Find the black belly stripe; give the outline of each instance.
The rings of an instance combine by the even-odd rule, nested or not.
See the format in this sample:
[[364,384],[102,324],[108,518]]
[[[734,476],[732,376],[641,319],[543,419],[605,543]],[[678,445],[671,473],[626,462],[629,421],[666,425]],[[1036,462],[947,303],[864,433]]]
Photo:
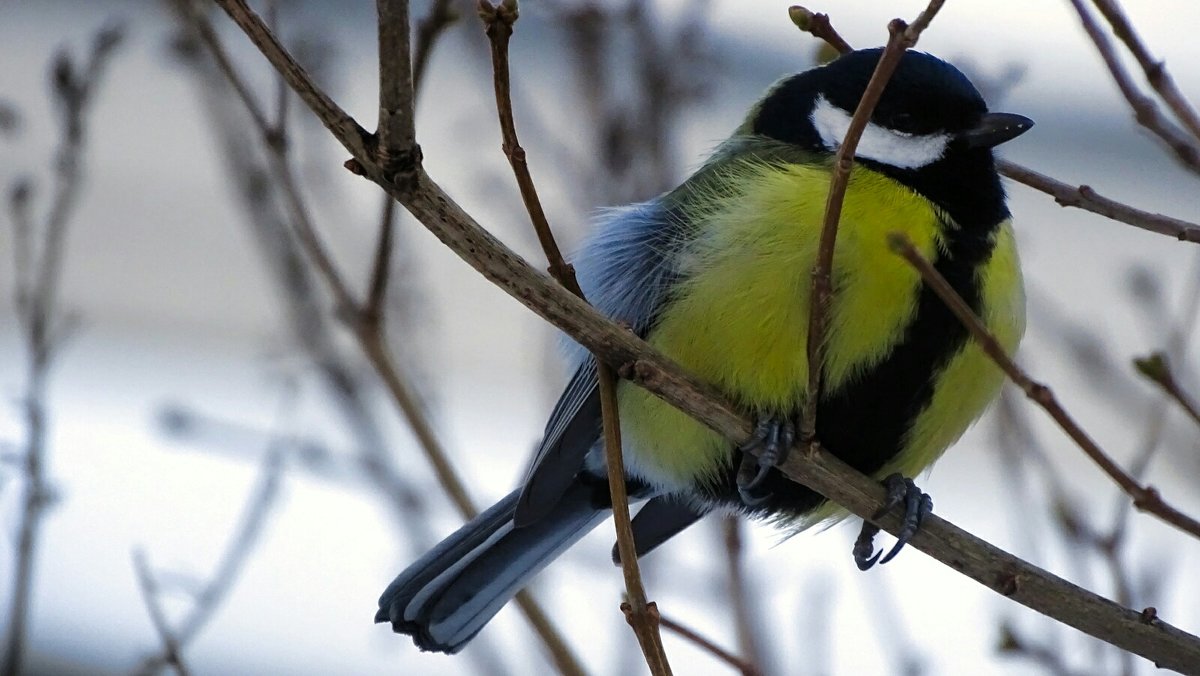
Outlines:
[[[914,318],[901,340],[886,359],[859,379],[828,395],[818,407],[817,436],[830,452],[865,474],[877,472],[902,450],[911,423],[930,402],[933,394],[932,377],[964,346],[968,332],[932,290],[922,285]],[[977,314],[982,303],[978,269],[992,253],[994,228],[963,228],[942,223],[946,246],[935,261],[935,267]],[[824,501],[820,495],[773,472],[765,488],[774,495],[750,511],[757,513],[802,513],[810,511]],[[716,488],[717,500],[741,503],[736,488],[737,461]]]
[[[901,341],[886,359],[860,379],[834,393],[818,406],[817,436],[837,456],[860,471],[869,474],[878,470],[901,451],[912,422],[931,401],[933,394],[933,378],[963,346],[968,336],[967,330],[929,287],[922,285],[914,318]],[[948,247],[935,262],[935,267],[975,312],[979,313],[981,292],[978,268],[992,252],[991,232],[971,233],[948,229]]]

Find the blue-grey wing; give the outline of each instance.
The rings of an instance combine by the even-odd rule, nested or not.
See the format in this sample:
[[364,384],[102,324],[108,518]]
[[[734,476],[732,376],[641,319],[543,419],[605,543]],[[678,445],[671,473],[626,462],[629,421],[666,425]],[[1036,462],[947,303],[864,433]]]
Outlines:
[[[643,337],[652,326],[660,308],[676,279],[675,254],[684,230],[680,218],[657,200],[605,211],[598,221],[596,231],[573,262],[581,286],[590,302],[606,315],[629,325]],[[595,361],[587,350],[568,340],[568,349],[576,370],[549,418],[541,444],[527,474],[513,519],[518,526],[538,520],[554,507],[584,464],[584,460],[600,438],[601,418]]]
[[595,360],[589,357],[576,371],[556,404],[550,417],[540,446],[527,474],[517,504],[513,520],[515,526],[520,527],[538,521],[556,505],[582,467],[587,453],[596,443],[600,436],[601,413]]

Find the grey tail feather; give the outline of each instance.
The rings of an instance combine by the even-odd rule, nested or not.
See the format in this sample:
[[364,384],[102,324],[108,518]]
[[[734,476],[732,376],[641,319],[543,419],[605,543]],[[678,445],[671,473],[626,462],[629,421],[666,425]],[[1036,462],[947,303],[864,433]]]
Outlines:
[[515,491],[465,525],[411,565],[392,582],[380,598],[375,622],[390,622],[395,632],[412,636],[415,644],[423,650],[450,653],[458,652],[495,614],[543,568],[602,521],[609,512],[606,484],[588,485],[578,482],[573,484],[551,513],[528,525],[516,528],[512,522],[520,492]]

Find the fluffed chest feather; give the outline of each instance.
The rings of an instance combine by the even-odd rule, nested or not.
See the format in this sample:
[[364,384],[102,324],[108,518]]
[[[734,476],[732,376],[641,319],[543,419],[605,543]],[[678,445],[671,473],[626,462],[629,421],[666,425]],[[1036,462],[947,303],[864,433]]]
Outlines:
[[[948,256],[946,223],[927,201],[877,173],[858,168],[852,176],[835,251],[835,292],[826,351],[824,430],[853,456],[877,451],[881,462],[853,463],[870,472],[901,453],[911,437],[929,450],[907,455],[934,458],[963,431],[992,397],[999,381],[957,335],[938,335],[942,322],[926,319],[919,276],[885,245],[888,232],[902,231],[931,259]],[[815,261],[819,227],[829,180],[824,168],[792,165],[764,170],[747,182],[742,196],[691,215],[699,234],[682,253],[679,282],[668,297],[649,337],[651,343],[753,412],[791,414],[800,408],[808,375],[809,275]],[[730,443],[640,390],[626,385],[621,390],[623,423],[637,474],[663,485],[684,484],[718,475],[729,465]],[[1007,345],[1014,348],[1024,319],[1016,314],[1020,284],[1010,232],[1005,224],[992,236],[1001,255],[969,262],[975,302]],[[896,382],[921,369],[946,371],[946,388],[931,388],[919,402],[912,393],[896,392]],[[857,435],[866,443],[888,442],[893,448],[870,451],[851,440]],[[883,431],[878,434],[857,434],[875,424]],[[919,327],[930,335],[912,335],[915,321]],[[924,423],[926,410],[939,420]],[[963,402],[958,408],[942,390]],[[910,405],[888,400],[907,396]]]

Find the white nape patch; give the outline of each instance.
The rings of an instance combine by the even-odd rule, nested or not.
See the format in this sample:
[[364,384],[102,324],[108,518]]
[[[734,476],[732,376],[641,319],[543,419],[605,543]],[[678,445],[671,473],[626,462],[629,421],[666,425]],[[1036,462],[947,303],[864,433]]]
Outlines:
[[[856,155],[902,169],[914,169],[931,164],[942,157],[950,139],[948,134],[937,134],[920,136],[899,132],[868,122],[855,151]],[[827,149],[836,150],[841,144],[851,123],[851,115],[820,96],[816,101],[811,117],[812,123]]]

